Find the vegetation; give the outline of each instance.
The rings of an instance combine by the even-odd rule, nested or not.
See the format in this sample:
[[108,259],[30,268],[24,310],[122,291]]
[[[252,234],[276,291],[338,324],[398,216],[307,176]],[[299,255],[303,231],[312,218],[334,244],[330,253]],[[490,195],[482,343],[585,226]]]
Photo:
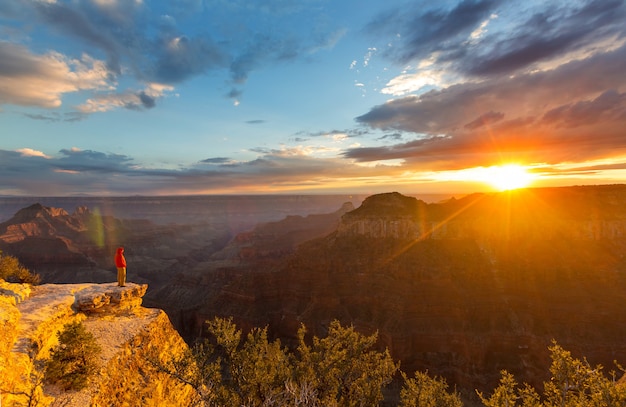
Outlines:
[[59,345],[52,353],[51,357],[46,366],[45,377],[47,381],[60,384],[66,390],[80,390],[86,387],[98,369],[97,358],[101,350],[94,337],[91,333],[87,331],[83,324],[79,322],[65,324],[63,331],[58,333]]
[[[254,329],[244,338],[231,319],[216,318],[208,323],[211,338],[195,345],[183,356],[164,363],[151,360],[154,366],[196,389],[198,405],[207,406],[239,405],[244,406],[376,406],[383,400],[382,392],[398,371],[404,383],[400,392],[399,407],[464,407],[460,394],[455,390],[450,390],[444,378],[430,377],[426,372],[416,372],[412,378],[400,371],[388,353],[373,350],[377,335],[363,336],[350,327],[342,327],[336,320],[330,324],[327,338],[314,337],[309,346],[306,342],[304,325],[298,332],[298,346],[293,352],[281,346],[279,341],[268,341],[266,329]],[[528,384],[520,386],[509,372],[503,371],[499,385],[490,396],[477,392],[482,405],[488,407],[614,407],[626,405],[626,385],[616,381],[616,372],[610,372],[610,378],[605,377],[601,366],[591,367],[587,361],[573,358],[571,353],[554,343],[550,348],[552,362],[550,369],[551,379],[544,383],[544,392],[540,394]]]
[[2,254],[0,250],[0,278],[10,282],[27,283],[35,285],[40,284],[40,275],[33,273],[21,264],[18,259],[12,256]]
[[549,381],[545,382],[543,396],[539,395],[536,390],[525,383],[521,388],[510,373],[503,371],[499,386],[495,389],[491,396],[487,397],[482,394],[478,393],[483,405],[487,407],[609,407],[626,406],[626,384],[616,382],[616,372],[610,372],[610,380],[602,372],[602,366],[592,367],[585,359],[581,360],[573,358],[570,352],[553,342],[550,348],[552,362],[550,369],[551,377]]
[[330,324],[327,338],[314,337],[310,346],[305,343],[306,330],[303,326],[298,333],[298,345],[294,352],[287,351],[278,340],[268,341],[266,329],[254,329],[244,338],[231,319],[216,318],[208,323],[211,340],[206,340],[192,347],[186,355],[164,364],[151,360],[157,367],[196,389],[200,405],[210,406],[375,406],[383,399],[382,390],[391,381],[399,366],[394,362],[388,352],[373,351],[377,336],[364,336],[356,332],[353,327],[342,327],[336,320]]

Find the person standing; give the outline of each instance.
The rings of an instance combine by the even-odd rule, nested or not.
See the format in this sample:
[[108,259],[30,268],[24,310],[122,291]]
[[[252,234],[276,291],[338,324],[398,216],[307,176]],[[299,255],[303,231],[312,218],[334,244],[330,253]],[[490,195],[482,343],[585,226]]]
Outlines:
[[117,274],[118,286],[123,287],[125,286],[126,278],[126,260],[124,256],[124,247],[118,247],[115,256],[115,264],[117,268]]

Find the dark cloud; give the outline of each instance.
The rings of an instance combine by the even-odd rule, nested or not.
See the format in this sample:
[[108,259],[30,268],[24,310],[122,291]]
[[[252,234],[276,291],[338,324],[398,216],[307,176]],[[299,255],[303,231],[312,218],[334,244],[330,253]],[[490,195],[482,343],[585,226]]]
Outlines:
[[403,139],[403,134],[401,133],[395,132],[397,133],[386,134],[378,138],[377,140],[389,140],[398,141]]
[[54,27],[63,32],[87,42],[105,52],[108,57],[108,66],[112,73],[117,75],[121,73],[121,68],[119,58],[119,50],[114,37],[108,36],[110,24],[98,24],[98,19],[91,16],[87,13],[88,10],[75,7],[71,7],[59,2],[50,3],[46,2],[34,2],[35,11],[44,22]]
[[[272,1],[252,4],[216,3],[188,0],[151,5],[155,10],[148,10],[148,5],[143,2],[114,2],[105,4],[98,2],[23,2],[8,0],[0,6],[0,15],[12,24],[21,25],[25,31],[29,23],[54,36],[60,35],[84,46],[74,55],[64,55],[68,61],[81,59],[84,55],[97,60],[105,59],[110,86],[118,86],[117,80],[128,73],[141,82],[173,85],[216,70],[229,72],[232,83],[243,84],[253,70],[272,64],[305,56],[310,59],[314,51],[330,47],[340,38],[343,31],[332,25],[325,26],[319,23],[321,13],[316,9],[298,2]],[[16,57],[15,51],[5,56],[6,44],[0,44],[0,75],[27,74],[30,68],[32,75],[40,74],[41,64],[25,63]],[[311,12],[309,32],[297,37],[294,33],[292,18],[296,13]],[[210,28],[197,33],[190,33],[184,23],[188,19],[198,19],[201,12]],[[135,110],[154,108],[154,100],[140,94],[141,104],[117,104]],[[242,93],[233,90],[229,97],[238,98]],[[258,24],[245,24],[254,17]],[[13,95],[8,101],[13,103],[16,99]],[[258,20],[258,13],[263,13],[264,17]],[[226,13],[222,12],[224,7],[231,9]],[[67,51],[58,49],[53,51],[63,53]],[[53,102],[45,101],[46,108]],[[30,57],[30,51],[21,55]],[[53,103],[60,103],[60,98]]]
[[[295,134],[295,135],[304,140],[307,140],[308,138],[325,137],[337,135],[344,135],[350,138],[355,138],[364,136],[370,134],[370,130],[362,128],[354,128],[352,129],[347,129],[343,130],[335,129],[328,131],[306,132],[299,132]],[[307,137],[305,139],[301,136]]]
[[213,158],[208,158],[200,161],[203,163],[212,164],[222,164],[227,163],[232,159],[230,159],[226,157],[211,157]]
[[[398,8],[378,17],[367,25],[366,30],[374,34],[400,35],[402,39],[402,46],[395,48],[388,54],[402,64],[409,63],[414,60],[423,58],[436,51],[458,52],[458,45],[466,40],[469,35],[483,20],[487,19],[500,3],[500,0],[464,0],[450,9],[426,7],[422,4],[417,4],[409,8]],[[426,3],[430,5],[437,3]]]
[[464,125],[465,129],[476,129],[483,126],[490,125],[503,119],[504,118],[504,114],[500,112],[496,112],[490,111],[480,116],[479,118]]
[[37,114],[23,113],[23,115],[31,119],[36,120],[51,122],[74,122],[82,120],[87,116],[83,113],[77,112],[66,112],[64,113],[54,112],[43,114]]
[[562,161],[600,158],[626,149],[626,140],[621,129],[626,128],[626,95],[617,89],[626,89],[626,46],[610,52],[601,53],[562,65],[555,69],[516,76],[455,85],[438,91],[396,99],[375,107],[356,119],[361,123],[379,129],[414,133],[419,135],[415,141],[385,147],[349,149],[344,156],[362,161],[372,161],[390,159],[402,159],[432,168],[447,165],[462,167],[492,163],[512,157],[529,162],[557,163]]
[[622,121],[626,120],[626,93],[620,93],[614,90],[609,90],[592,100],[586,100],[560,106],[550,110],[541,119],[540,124],[558,127],[572,128],[577,127],[615,121]]
[[266,120],[258,119],[254,120],[249,120],[245,122],[248,124],[262,124],[266,123]]
[[[450,8],[438,7],[425,7],[421,4],[409,9],[397,9],[372,21],[367,27],[367,31],[373,34],[400,34],[399,44],[387,50],[386,55],[402,65],[426,59],[435,56],[436,62],[446,64],[447,68],[460,74],[475,76],[505,75],[522,70],[528,70],[538,63],[551,61],[572,52],[593,48],[592,44],[624,37],[625,33],[626,4],[621,0],[593,0],[555,4],[547,2],[530,14],[524,8],[499,0],[464,0]],[[510,19],[504,29],[497,26],[500,13]],[[478,35],[471,35],[490,19],[489,27]]]
[[466,71],[475,75],[487,75],[513,72],[543,60],[548,60],[578,49],[582,49],[592,43],[601,39],[609,39],[615,36],[623,36],[625,32],[624,23],[626,16],[626,7],[621,0],[608,1],[604,0],[589,1],[578,9],[571,10],[567,9],[549,8],[536,13],[526,20],[521,22],[516,33],[500,40],[488,39],[489,52],[480,53],[479,59],[468,55],[469,62]]
[[156,99],[153,97],[149,95],[144,92],[140,92],[138,95],[141,102],[143,106],[144,107],[148,109],[155,107],[156,103]]
[[249,161],[229,164],[229,159],[224,157],[214,157],[203,160],[196,165],[176,170],[144,168],[128,156],[88,150],[63,149],[58,157],[26,156],[19,152],[0,150],[0,181],[3,191],[24,195],[69,195],[77,193],[86,194],[153,194],[197,191],[201,193],[213,190],[253,190],[261,185],[261,190],[266,191],[297,185],[324,186],[331,180],[340,177],[341,183],[346,176],[381,176],[387,171],[399,171],[395,168],[364,169],[337,159],[318,159],[280,150],[267,150],[256,158]]
[[157,61],[153,79],[158,82],[167,83],[178,83],[197,75],[203,74],[210,70],[222,68],[226,65],[229,58],[224,49],[223,50],[208,37],[201,37],[189,38],[185,36],[167,36],[160,41],[155,50]]
[[240,90],[235,88],[233,88],[228,92],[229,93],[225,96],[231,99],[239,99],[243,94],[244,93]]
[[89,150],[63,149],[59,152],[64,156],[54,161],[54,165],[58,170],[69,171],[86,172],[84,171],[102,173],[123,172],[128,170],[132,164],[132,160],[129,156],[114,154],[107,154],[100,152]]

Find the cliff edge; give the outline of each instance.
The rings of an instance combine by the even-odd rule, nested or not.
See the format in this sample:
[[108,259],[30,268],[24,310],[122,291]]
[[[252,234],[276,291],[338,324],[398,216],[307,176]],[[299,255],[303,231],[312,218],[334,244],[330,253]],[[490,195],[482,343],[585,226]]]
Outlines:
[[[190,404],[192,391],[156,369],[148,360],[169,358],[184,351],[188,347],[172,326],[167,316],[162,310],[144,308],[140,304],[148,286],[130,283],[125,287],[119,287],[115,284],[50,284],[35,286],[8,283],[0,279],[0,401],[2,406],[101,406],[134,405],[173,406]],[[78,392],[67,392],[55,386],[41,382],[43,364],[50,356],[50,352],[57,344],[57,334],[65,324],[80,320],[93,335],[102,349],[98,362],[100,368],[97,377],[88,388]]]

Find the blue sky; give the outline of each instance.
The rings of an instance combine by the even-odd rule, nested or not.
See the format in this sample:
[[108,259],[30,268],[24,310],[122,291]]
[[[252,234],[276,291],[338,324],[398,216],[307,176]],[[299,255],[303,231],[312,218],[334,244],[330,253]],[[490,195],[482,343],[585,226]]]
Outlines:
[[626,180],[626,9],[624,1],[483,1],[221,0],[1,0],[0,5],[0,195],[102,195],[298,193],[466,193],[489,189],[489,170],[510,162],[524,167],[536,186],[617,183]]

